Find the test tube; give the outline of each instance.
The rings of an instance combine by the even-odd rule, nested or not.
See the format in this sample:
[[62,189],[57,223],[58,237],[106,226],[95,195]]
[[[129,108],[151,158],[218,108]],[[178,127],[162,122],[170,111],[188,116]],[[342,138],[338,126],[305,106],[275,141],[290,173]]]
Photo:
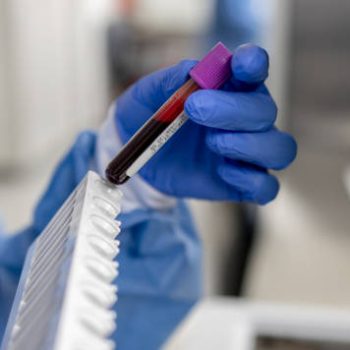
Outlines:
[[219,41],[203,59],[196,64],[189,74],[189,79],[177,90],[133,136],[109,164],[106,170],[106,176],[109,181],[117,185],[123,184],[139,171],[168,141],[181,127],[189,119],[184,112],[184,105],[187,98],[194,92],[200,89],[219,89],[231,76],[231,63],[232,53]]

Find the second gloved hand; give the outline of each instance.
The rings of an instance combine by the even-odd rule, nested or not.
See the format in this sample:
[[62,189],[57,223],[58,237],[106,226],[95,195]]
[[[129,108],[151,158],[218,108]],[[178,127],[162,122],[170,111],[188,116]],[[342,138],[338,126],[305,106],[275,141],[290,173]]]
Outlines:
[[[210,90],[203,90],[193,93],[186,102],[185,111],[190,119],[180,131],[141,169],[140,174],[148,183],[165,194],[180,197],[220,200],[248,201],[264,204],[274,199],[278,192],[279,187],[277,178],[269,173],[269,169],[280,170],[286,167],[294,160],[296,153],[296,143],[289,134],[279,131],[274,125],[277,114],[277,108],[264,83],[268,75],[269,61],[267,53],[262,49],[252,45],[244,45],[235,50],[231,65],[233,76],[230,82],[220,91]],[[183,61],[177,65],[154,73],[142,79],[125,92],[117,102],[117,111],[115,117],[116,127],[124,144],[137,130],[188,78],[188,73],[197,61]]]

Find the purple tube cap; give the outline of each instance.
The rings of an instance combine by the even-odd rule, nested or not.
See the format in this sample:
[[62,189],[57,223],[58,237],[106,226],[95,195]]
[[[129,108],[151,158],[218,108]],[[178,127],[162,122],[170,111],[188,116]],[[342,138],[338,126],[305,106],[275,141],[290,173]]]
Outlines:
[[201,88],[206,89],[217,89],[225,83],[232,75],[231,70],[231,63],[232,53],[219,41],[204,58],[200,61],[197,64],[190,72],[191,77]]

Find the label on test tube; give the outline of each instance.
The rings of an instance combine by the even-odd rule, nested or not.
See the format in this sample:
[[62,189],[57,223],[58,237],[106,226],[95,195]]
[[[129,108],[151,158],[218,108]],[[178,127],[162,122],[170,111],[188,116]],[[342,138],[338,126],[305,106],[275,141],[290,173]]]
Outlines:
[[150,159],[154,156],[154,154],[158,152],[168,141],[182,126],[188,119],[185,113],[183,112],[157,137],[139,158],[137,158],[135,162],[130,166],[126,172],[127,176],[131,177],[137,173],[148,161]]

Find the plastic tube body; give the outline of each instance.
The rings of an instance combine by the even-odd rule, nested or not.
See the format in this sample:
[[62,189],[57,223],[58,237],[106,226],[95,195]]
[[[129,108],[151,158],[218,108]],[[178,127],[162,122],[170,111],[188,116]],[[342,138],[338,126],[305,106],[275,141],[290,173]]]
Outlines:
[[199,85],[190,78],[186,83],[177,90],[135,134],[111,162],[106,169],[106,176],[109,181],[117,185],[125,183],[128,179],[140,170],[145,163],[174,135],[187,120],[184,110],[184,104],[189,95],[200,89]]

